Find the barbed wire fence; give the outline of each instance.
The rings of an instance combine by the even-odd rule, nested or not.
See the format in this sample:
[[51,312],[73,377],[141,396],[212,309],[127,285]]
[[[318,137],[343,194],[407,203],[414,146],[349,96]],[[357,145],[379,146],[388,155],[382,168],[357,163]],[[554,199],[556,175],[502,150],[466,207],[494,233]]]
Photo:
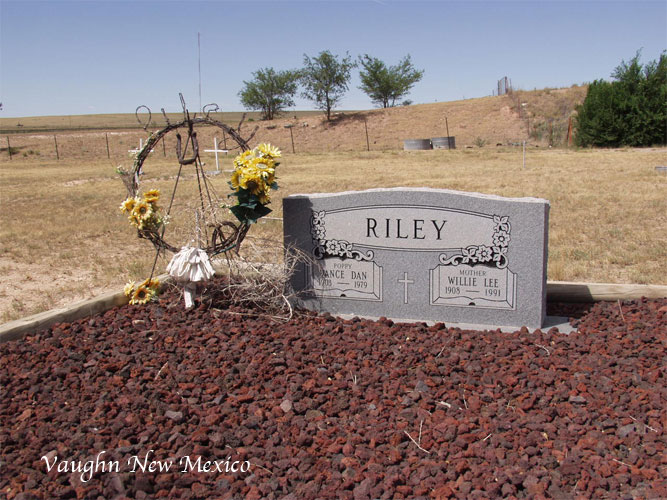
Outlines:
[[[90,160],[118,162],[131,164],[136,153],[141,149],[148,137],[148,133],[142,130],[120,131],[65,131],[58,133],[25,132],[8,134],[0,137],[0,162],[23,160],[65,161],[78,160]],[[309,126],[307,121],[299,121],[285,125],[263,124],[256,138],[258,142],[269,142],[289,154],[341,151],[364,151],[392,149],[402,149],[402,138],[391,141],[380,142],[373,140],[371,127],[366,120],[350,120],[352,141],[334,137],[336,130],[325,128],[314,133],[311,126],[306,137],[304,130]],[[234,157],[238,152],[233,142],[224,133],[210,127],[201,127],[200,139],[203,149],[211,150],[202,154],[202,159],[216,166],[216,155],[222,160],[227,157]],[[176,143],[174,138],[166,137],[152,151],[151,156],[168,159],[176,159]],[[247,125],[254,127],[257,123],[251,123]]]
[[[256,142],[268,142],[282,150],[284,154],[303,154],[337,152],[403,151],[405,140],[417,137],[431,138],[451,135],[446,126],[446,116],[442,116],[442,124],[404,132],[398,131],[389,137],[386,133],[386,123],[383,118],[369,119],[366,115],[341,114],[337,123],[321,123],[303,118],[278,123],[262,122],[256,137]],[[25,131],[0,135],[0,162],[33,161],[91,161],[108,162],[115,166],[132,164],[134,156],[148,138],[148,132],[141,129],[132,130],[39,132]],[[547,137],[550,145],[566,143],[567,116],[563,125],[558,122],[532,123],[532,117],[521,101],[518,93],[512,93],[511,80],[504,76],[498,83],[498,92],[505,92],[519,119],[524,122],[528,136],[510,136],[488,137],[486,143],[498,143],[515,146],[522,141],[532,139],[538,142]],[[231,159],[238,153],[229,137],[213,127],[202,127],[199,138],[203,151],[202,160],[217,170],[221,168],[231,168]],[[157,159],[177,160],[175,138],[166,137],[152,150],[151,157]],[[475,144],[476,135],[472,132],[458,134],[456,124],[451,134],[457,137],[457,147],[464,148]],[[246,126],[254,128],[258,122],[250,122]]]

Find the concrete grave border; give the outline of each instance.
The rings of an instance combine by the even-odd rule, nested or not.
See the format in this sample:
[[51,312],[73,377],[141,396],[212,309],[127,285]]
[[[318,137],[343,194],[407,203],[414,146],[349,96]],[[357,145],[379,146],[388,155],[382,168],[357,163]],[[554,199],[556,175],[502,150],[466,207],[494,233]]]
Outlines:
[[[125,296],[124,290],[104,293],[88,299],[77,301],[67,306],[53,309],[8,322],[0,325],[0,343],[21,339],[31,333],[48,328],[56,323],[71,322],[87,317],[103,313],[117,306],[121,306],[129,303],[129,298]],[[161,282],[160,288],[171,282],[171,278],[167,273],[157,277]]]
[[[75,302],[66,307],[58,308],[36,314],[0,325],[0,343],[21,339],[27,335],[49,327],[56,323],[73,321],[105,312],[115,307],[127,304],[129,300],[122,291],[105,293],[92,298]],[[667,286],[658,285],[585,283],[550,281],[547,284],[547,301],[570,302],[580,303],[587,302],[626,300],[638,299],[644,297],[651,299],[663,298],[667,297]],[[166,274],[158,277],[163,285],[171,282],[171,278]],[[451,326],[458,326],[452,322]]]

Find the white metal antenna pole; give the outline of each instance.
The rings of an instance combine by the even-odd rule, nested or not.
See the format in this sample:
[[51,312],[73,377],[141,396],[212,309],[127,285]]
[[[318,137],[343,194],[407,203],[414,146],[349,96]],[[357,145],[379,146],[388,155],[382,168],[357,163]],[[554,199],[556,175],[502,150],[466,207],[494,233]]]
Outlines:
[[200,112],[202,110],[201,91],[201,70],[200,49],[200,34],[198,31],[198,63],[199,85],[199,108]]

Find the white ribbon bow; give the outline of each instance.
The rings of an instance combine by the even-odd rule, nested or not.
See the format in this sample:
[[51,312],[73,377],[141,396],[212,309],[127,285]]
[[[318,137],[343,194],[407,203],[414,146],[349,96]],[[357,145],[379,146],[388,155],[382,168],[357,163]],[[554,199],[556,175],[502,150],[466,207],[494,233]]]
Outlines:
[[184,287],[184,296],[185,304],[187,309],[191,308],[194,304],[194,296],[196,292],[196,283],[206,281],[213,277],[215,273],[210,263],[208,255],[204,250],[194,247],[188,247],[186,246],[173,256],[167,267],[167,272],[173,277],[176,282],[181,283]]

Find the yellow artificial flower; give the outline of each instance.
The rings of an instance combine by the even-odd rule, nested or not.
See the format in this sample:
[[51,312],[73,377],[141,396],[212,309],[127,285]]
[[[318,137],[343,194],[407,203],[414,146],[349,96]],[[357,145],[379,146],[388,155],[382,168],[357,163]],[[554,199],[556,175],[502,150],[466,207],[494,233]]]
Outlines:
[[137,304],[145,304],[155,297],[158,294],[160,282],[157,278],[148,278],[142,282],[137,286],[135,282],[131,281],[126,284],[124,290],[124,294],[130,298],[130,304],[136,305]]
[[128,218],[131,224],[136,227],[140,229],[143,229],[144,224],[140,217],[132,213]]
[[133,197],[129,197],[121,204],[120,209],[122,212],[127,213],[132,212],[137,202],[137,199]]
[[260,144],[257,148],[261,154],[270,158],[281,158],[281,152],[278,148],[271,145],[267,143],[268,144]]
[[270,203],[269,189],[265,189],[265,190],[259,193],[258,196],[259,202],[263,205]]
[[133,293],[135,282],[133,281],[131,281],[127,283],[124,288],[124,295],[128,297],[130,297]]
[[247,179],[245,183],[245,185],[244,189],[248,190],[249,191],[253,194],[257,194],[259,188],[258,184],[255,180],[251,179]]
[[241,176],[240,170],[235,170],[232,174],[230,182],[231,182],[231,185],[234,190],[238,191],[240,183],[240,174]]
[[254,154],[252,150],[246,150],[237,156],[234,160],[234,165],[237,167],[243,167],[250,158],[248,158],[254,155]]
[[160,190],[158,189],[152,189],[146,192],[145,192],[143,196],[145,201],[152,204],[158,201],[160,194]]
[[264,165],[260,163],[258,165],[258,169],[262,179],[265,183],[272,184],[275,178],[275,168],[271,165]]
[[134,216],[140,220],[145,221],[149,219],[153,213],[151,205],[145,201],[137,202],[132,211],[132,216]]
[[140,286],[144,286],[148,288],[155,293],[157,293],[159,287],[160,281],[156,278],[148,278],[142,282]]
[[241,178],[239,182],[240,186],[244,189],[251,190],[255,195],[254,191],[262,182],[261,172],[255,165],[251,165],[244,168],[241,172]]
[[256,196],[261,204],[266,206],[270,201],[270,196],[271,186],[275,186],[275,169],[277,165],[275,158],[280,158],[281,154],[279,149],[269,144],[261,144],[254,149],[242,152],[234,160],[235,169],[231,175],[230,184],[233,190],[238,192],[242,189]]
[[258,168],[267,169],[275,169],[275,161],[271,158],[258,158],[256,161],[256,165]]
[[137,288],[134,292],[130,301],[131,304],[145,304],[150,301],[154,294],[153,291],[146,287],[145,285],[141,284]]

